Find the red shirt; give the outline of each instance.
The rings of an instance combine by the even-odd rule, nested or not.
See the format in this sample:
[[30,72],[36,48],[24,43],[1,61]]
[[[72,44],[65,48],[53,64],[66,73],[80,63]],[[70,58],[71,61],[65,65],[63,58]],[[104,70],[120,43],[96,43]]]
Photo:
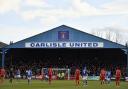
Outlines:
[[49,68],[48,73],[50,75],[52,75],[52,68]]
[[76,69],[75,74],[76,77],[79,77],[80,75],[80,70],[78,69]]
[[121,71],[122,70],[118,69],[116,71],[116,77],[120,77],[121,75]]
[[100,76],[104,76],[105,78],[106,73],[107,72],[103,69],[102,68],[100,75]]
[[5,69],[1,68],[3,69],[0,69],[0,75],[5,75]]
[[1,75],[1,68],[0,70],[0,77]]

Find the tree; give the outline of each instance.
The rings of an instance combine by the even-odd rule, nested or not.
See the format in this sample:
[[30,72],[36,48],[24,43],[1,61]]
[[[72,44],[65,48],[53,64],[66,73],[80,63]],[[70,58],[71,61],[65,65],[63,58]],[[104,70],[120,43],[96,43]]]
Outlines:
[[100,31],[93,30],[91,33],[92,34],[99,37],[103,37],[103,33]]
[[108,27],[105,28],[97,30],[93,30],[92,33],[92,34],[97,36],[100,37],[104,38],[111,41],[118,43],[121,43],[122,42],[122,38],[121,34],[117,31],[116,30],[116,29]]

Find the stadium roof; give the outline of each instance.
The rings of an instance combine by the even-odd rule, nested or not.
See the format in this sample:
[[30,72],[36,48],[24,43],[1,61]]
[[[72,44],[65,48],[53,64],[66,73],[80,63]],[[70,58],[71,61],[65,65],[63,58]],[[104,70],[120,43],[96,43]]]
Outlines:
[[7,46],[7,44],[2,42],[0,42],[0,48],[2,48],[6,46]]
[[[57,27],[42,33],[36,35],[22,40],[7,46],[4,48],[27,48],[26,45],[26,43],[35,42],[103,42],[104,44],[103,48],[126,48],[125,46],[114,42],[110,41],[106,39],[101,38],[85,32],[79,30],[65,25],[60,25],[62,26]],[[69,40],[59,40],[59,32],[66,32],[67,38]]]

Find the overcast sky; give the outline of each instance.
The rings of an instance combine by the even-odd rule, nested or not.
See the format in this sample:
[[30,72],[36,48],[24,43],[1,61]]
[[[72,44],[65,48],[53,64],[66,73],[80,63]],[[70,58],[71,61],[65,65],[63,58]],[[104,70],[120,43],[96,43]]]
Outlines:
[[122,40],[126,41],[128,38],[128,0],[0,0],[0,41],[7,43],[11,42],[10,41],[10,40],[15,42],[37,34],[53,28],[64,24],[80,30],[83,31],[90,33],[91,32],[95,29],[97,31],[105,30],[105,28],[113,28],[112,30],[116,32],[119,32],[122,36]]

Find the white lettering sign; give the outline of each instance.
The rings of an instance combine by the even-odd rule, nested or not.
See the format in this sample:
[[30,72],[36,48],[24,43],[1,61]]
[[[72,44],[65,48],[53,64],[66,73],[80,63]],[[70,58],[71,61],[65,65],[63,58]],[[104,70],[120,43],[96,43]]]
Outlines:
[[100,48],[104,47],[104,46],[103,42],[27,42],[26,44],[25,42],[25,47],[28,48]]

